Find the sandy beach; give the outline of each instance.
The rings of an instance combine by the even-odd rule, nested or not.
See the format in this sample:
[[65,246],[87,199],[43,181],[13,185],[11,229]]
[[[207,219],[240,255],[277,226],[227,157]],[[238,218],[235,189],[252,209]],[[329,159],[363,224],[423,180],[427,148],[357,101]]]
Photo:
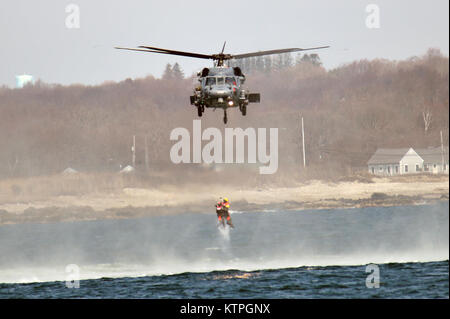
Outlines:
[[257,188],[233,187],[218,185],[192,184],[180,186],[174,185],[163,185],[156,188],[137,188],[126,187],[114,192],[96,192],[91,194],[51,196],[47,198],[20,200],[12,198],[3,198],[0,204],[0,224],[6,224],[28,222],[52,222],[101,219],[108,218],[134,218],[164,214],[195,213],[213,213],[213,206],[218,197],[225,196],[230,198],[232,211],[258,211],[270,209],[321,209],[378,206],[410,205],[427,203],[440,200],[448,200],[449,188],[449,176],[416,176],[397,178],[372,178],[370,182],[352,181],[330,182],[314,180],[291,187],[273,187]]

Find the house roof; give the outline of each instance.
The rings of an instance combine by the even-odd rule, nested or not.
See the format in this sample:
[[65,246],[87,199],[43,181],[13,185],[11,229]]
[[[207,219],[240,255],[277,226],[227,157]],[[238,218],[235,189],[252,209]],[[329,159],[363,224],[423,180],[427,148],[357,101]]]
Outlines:
[[121,173],[129,173],[135,171],[135,168],[132,166],[131,165],[127,165],[127,166],[123,168],[120,172]]
[[[442,151],[441,147],[428,147],[430,148],[420,149],[415,150],[424,161],[424,164],[441,164],[442,162]],[[445,148],[444,146],[444,159],[445,163],[449,163],[449,149],[447,145]]]
[[369,160],[368,163],[369,165],[378,164],[398,164],[400,161],[406,154],[411,148],[388,149],[383,149],[381,148],[376,150],[376,151]]
[[66,174],[75,174],[79,172],[74,169],[70,167],[67,168],[61,173]]

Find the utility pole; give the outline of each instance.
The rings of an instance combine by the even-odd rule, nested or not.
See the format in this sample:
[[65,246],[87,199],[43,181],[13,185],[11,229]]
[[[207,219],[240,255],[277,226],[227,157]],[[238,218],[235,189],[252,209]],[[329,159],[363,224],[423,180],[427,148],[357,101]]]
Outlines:
[[306,167],[305,150],[305,146],[304,129],[304,124],[303,117],[301,117],[302,129],[302,138],[303,154],[303,164],[304,168]]
[[441,166],[442,164],[441,169],[443,173],[444,171],[444,152],[443,137],[442,130],[440,131],[441,145]]
[[135,145],[136,147],[135,140],[135,135],[133,135],[133,139],[132,154],[132,165],[134,169],[135,167],[135,162],[136,158],[135,149],[136,151]]

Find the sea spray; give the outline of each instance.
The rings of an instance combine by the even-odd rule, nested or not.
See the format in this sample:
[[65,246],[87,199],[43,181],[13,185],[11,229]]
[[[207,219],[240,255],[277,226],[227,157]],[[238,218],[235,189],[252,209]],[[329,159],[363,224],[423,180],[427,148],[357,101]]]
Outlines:
[[80,266],[80,280],[99,278],[153,276],[191,272],[205,272],[231,270],[250,271],[299,267],[359,265],[416,262],[448,261],[449,243],[448,201],[434,205],[358,208],[354,209],[303,211],[286,211],[234,214],[233,219],[237,228],[217,228],[210,214],[181,214],[174,216],[155,216],[150,218],[105,220],[68,223],[30,224],[9,225],[0,227],[0,255],[9,257],[0,259],[0,282],[47,281],[66,280],[66,265],[73,264]]
[[220,235],[222,236],[222,242],[226,242],[229,243],[230,241],[230,228],[227,224],[225,227],[220,226],[218,227]]
[[230,239],[231,234],[230,233],[231,229],[230,226],[226,225],[223,227],[220,225],[218,229],[220,235],[218,238],[220,242],[219,244],[224,257],[228,257],[226,258],[232,257],[232,253]]

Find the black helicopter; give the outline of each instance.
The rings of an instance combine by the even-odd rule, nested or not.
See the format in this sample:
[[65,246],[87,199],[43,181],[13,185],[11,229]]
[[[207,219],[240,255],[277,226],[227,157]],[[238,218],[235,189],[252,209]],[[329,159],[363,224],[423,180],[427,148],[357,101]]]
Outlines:
[[245,80],[245,76],[239,67],[232,67],[224,65],[224,62],[233,59],[240,59],[268,55],[329,48],[329,46],[316,47],[303,49],[301,48],[292,48],[262,51],[233,55],[224,53],[226,43],[225,41],[221,53],[211,55],[180,51],[164,49],[148,46],[140,46],[136,48],[114,47],[117,49],[156,53],[182,56],[195,58],[210,59],[214,60],[214,67],[209,68],[205,68],[197,74],[200,85],[194,88],[194,93],[190,98],[190,103],[196,107],[198,112],[198,116],[201,117],[206,108],[222,108],[224,111],[224,123],[227,123],[227,108],[238,107],[244,117],[246,114],[248,103],[260,103],[260,93],[251,93],[243,87]]

